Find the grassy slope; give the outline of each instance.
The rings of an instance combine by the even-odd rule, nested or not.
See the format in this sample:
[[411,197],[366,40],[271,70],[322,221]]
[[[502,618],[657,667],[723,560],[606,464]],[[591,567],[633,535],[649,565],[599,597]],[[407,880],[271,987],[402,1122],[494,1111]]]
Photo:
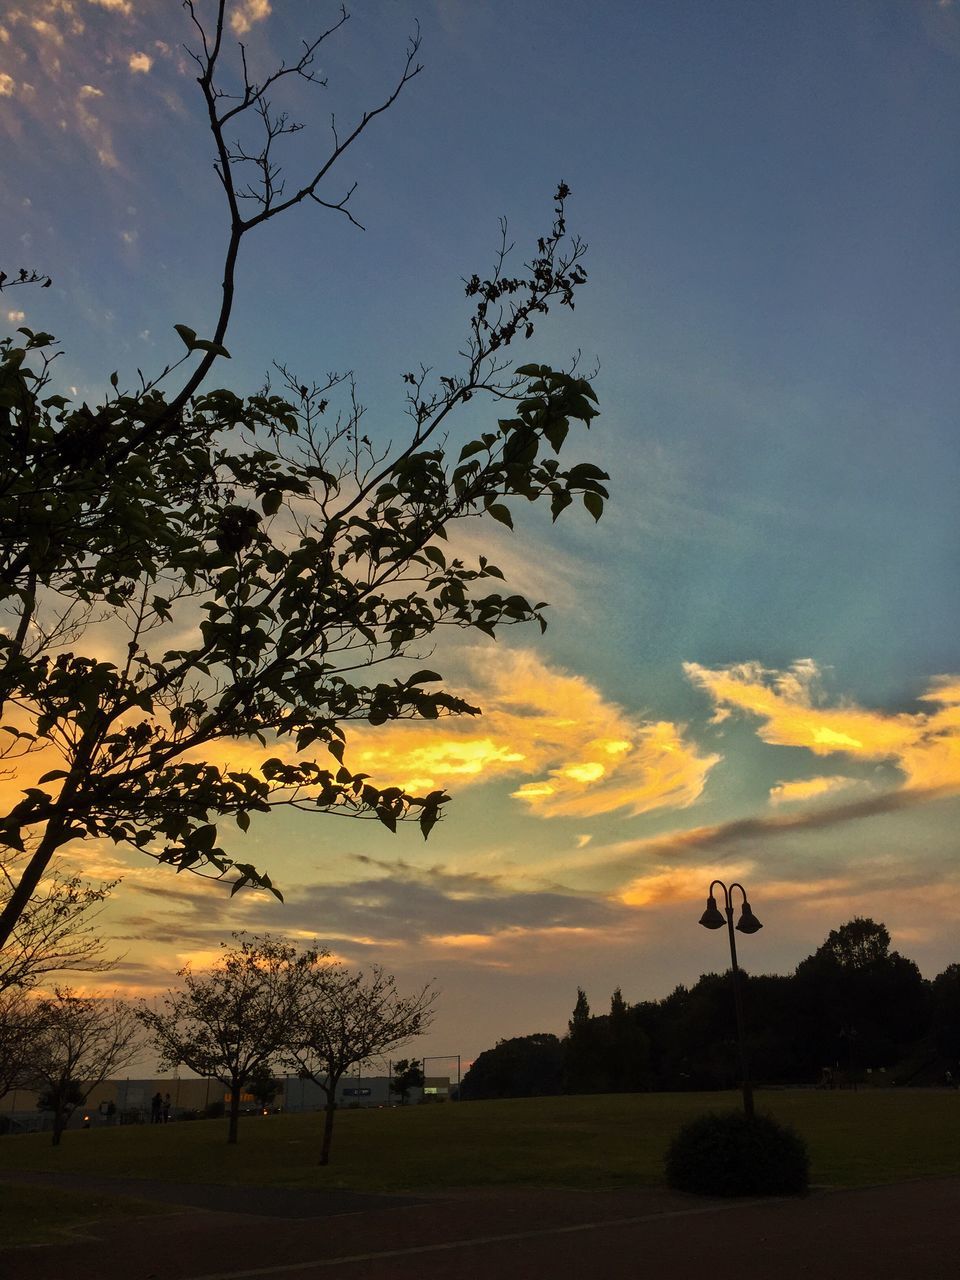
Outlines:
[[[582,1188],[656,1184],[661,1178],[663,1151],[683,1120],[703,1110],[737,1106],[737,1094],[652,1094],[519,1100],[338,1113],[331,1166],[325,1170],[316,1167],[320,1116],[245,1117],[241,1122],[240,1143],[234,1149],[225,1145],[225,1122],[201,1122],[69,1132],[57,1151],[44,1134],[0,1138],[0,1170],[58,1170],[187,1181],[311,1187],[335,1186],[364,1190],[408,1190],[490,1184],[566,1185]],[[849,1186],[960,1172],[960,1094],[919,1090],[862,1092],[783,1091],[758,1095],[758,1107],[793,1125],[809,1142],[814,1183]]]

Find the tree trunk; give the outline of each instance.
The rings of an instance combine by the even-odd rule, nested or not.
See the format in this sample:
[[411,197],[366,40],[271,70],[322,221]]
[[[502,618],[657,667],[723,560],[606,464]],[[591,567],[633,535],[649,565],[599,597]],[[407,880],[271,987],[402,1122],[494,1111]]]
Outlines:
[[238,1140],[238,1129],[241,1086],[235,1082],[231,1086],[228,1139],[228,1144],[236,1144]]
[[332,1088],[325,1107],[324,1122],[320,1158],[319,1162],[322,1167],[328,1165],[333,1131],[336,1105],[334,1098],[334,1091]]
[[43,838],[27,864],[18,883],[0,913],[0,946],[6,945],[15,926],[28,904],[59,845],[65,841],[61,838],[62,826],[51,819]]
[[54,1115],[54,1122],[52,1138],[52,1145],[56,1147],[60,1145],[62,1135],[65,1125],[63,1115],[57,1110]]

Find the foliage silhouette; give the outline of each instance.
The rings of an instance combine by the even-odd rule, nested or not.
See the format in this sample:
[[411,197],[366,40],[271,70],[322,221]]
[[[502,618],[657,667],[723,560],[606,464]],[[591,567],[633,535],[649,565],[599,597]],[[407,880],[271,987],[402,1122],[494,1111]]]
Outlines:
[[[916,1079],[941,1084],[947,1070],[960,1079],[960,965],[951,965],[931,983],[924,982],[914,962],[889,949],[889,935],[884,925],[858,918],[832,932],[826,942],[791,975],[744,975],[747,1048],[757,1083],[855,1085],[871,1074],[874,1081]],[[680,986],[661,1000],[628,1004],[619,988],[613,993],[609,1014],[591,1015],[586,993],[580,988],[564,1040],[545,1034],[502,1041],[480,1054],[464,1079],[464,1098],[507,1097],[551,1092],[580,1093],[730,1089],[739,1083],[736,1031],[729,999],[729,974],[705,974],[691,987]]]
[[[586,246],[566,231],[566,184],[557,188],[552,222],[525,263],[514,270],[504,224],[494,269],[464,281],[472,310],[457,364],[441,375],[426,368],[404,375],[407,430],[394,444],[378,446],[367,431],[352,374],[335,372],[311,383],[280,367],[281,385],[244,399],[227,389],[201,390],[216,360],[224,360],[239,252],[248,234],[305,201],[356,221],[345,194],[327,191],[335,166],[420,71],[416,31],[392,87],[348,129],[334,127],[327,157],[287,194],[275,156],[300,126],[270,104],[277,82],[323,88],[313,59],[347,19],[347,14],[267,76],[254,76],[240,45],[238,96],[223,91],[225,0],[219,1],[209,29],[188,0],[197,46],[193,53],[229,215],[219,313],[210,338],[176,325],[185,352],[156,377],[126,390],[116,372],[102,404],[76,406],[54,388],[55,339],[25,328],[0,345],[0,752],[23,769],[40,752],[40,776],[0,818],[0,841],[22,858],[15,881],[0,899],[0,946],[4,945],[57,855],[69,843],[106,837],[173,867],[278,892],[266,870],[232,855],[222,821],[231,818],[240,832],[276,807],[377,820],[389,828],[413,818],[427,837],[448,798],[441,788],[422,795],[378,784],[345,763],[345,724],[479,713],[421,662],[439,627],[496,633],[504,626],[544,621],[543,606],[501,587],[502,573],[485,554],[468,561],[444,544],[457,522],[485,517],[512,528],[511,499],[546,503],[555,519],[578,498],[595,520],[604,509],[606,473],[587,461],[563,469],[558,459],[572,425],[589,426],[597,412],[594,391],[576,371],[510,363],[508,349],[555,305],[573,307]],[[453,442],[458,412],[481,396],[496,407],[496,416],[476,438]],[[245,119],[260,128],[260,150],[227,138]],[[183,383],[168,397],[160,385],[183,365]],[[120,646],[104,657],[104,635]]]
[[425,1031],[431,1023],[437,994],[429,985],[409,996],[399,993],[394,977],[375,965],[368,974],[352,971],[336,963],[313,965],[298,995],[293,1023],[280,1059],[301,1078],[314,1081],[325,1095],[324,1121],[319,1162],[324,1167],[330,1161],[338,1085],[347,1072],[389,1052]]
[[179,971],[184,988],[167,993],[159,1010],[141,1000],[136,1016],[149,1033],[159,1054],[162,1068],[185,1065],[202,1077],[219,1079],[231,1093],[227,1143],[237,1143],[241,1092],[261,1086],[297,1031],[300,995],[319,960],[326,954],[318,947],[300,950],[280,938],[234,934],[235,946],[221,944],[223,955],[206,975],[196,975],[189,966]]

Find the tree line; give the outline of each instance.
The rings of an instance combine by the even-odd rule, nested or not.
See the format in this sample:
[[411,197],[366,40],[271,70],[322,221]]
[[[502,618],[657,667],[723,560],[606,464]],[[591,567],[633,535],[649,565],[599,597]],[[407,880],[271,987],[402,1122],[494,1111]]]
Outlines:
[[[748,1059],[755,1082],[774,1085],[856,1083],[870,1072],[896,1083],[956,1079],[960,1054],[960,964],[951,964],[931,982],[923,979],[916,964],[890,947],[890,933],[882,923],[858,917],[832,931],[821,946],[789,975],[741,975]],[[593,1014],[581,988],[565,1036],[542,1033],[508,1039],[479,1055],[463,1079],[463,1099],[605,1092],[730,1088],[740,1083],[731,972],[704,974],[691,988],[681,985],[662,1000],[627,1003],[619,988],[613,992],[608,1013]]]

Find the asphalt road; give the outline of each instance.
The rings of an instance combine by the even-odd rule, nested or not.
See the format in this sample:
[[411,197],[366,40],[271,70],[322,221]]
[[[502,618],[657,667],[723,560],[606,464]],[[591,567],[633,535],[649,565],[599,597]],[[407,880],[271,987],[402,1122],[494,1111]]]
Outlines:
[[[456,1190],[415,1196],[363,1196],[353,1193],[246,1191],[239,1205],[235,1188],[164,1187],[171,1213],[118,1223],[92,1223],[61,1244],[0,1251],[1,1280],[352,1280],[531,1280],[556,1276],[603,1280],[652,1276],[660,1280],[800,1280],[955,1280],[960,1270],[960,1178],[943,1178],[851,1191],[819,1190],[804,1198],[754,1201],[712,1201],[656,1190],[601,1192],[513,1189]],[[161,1184],[102,1179],[84,1186],[150,1197]],[[56,1185],[78,1185],[58,1177]]]

